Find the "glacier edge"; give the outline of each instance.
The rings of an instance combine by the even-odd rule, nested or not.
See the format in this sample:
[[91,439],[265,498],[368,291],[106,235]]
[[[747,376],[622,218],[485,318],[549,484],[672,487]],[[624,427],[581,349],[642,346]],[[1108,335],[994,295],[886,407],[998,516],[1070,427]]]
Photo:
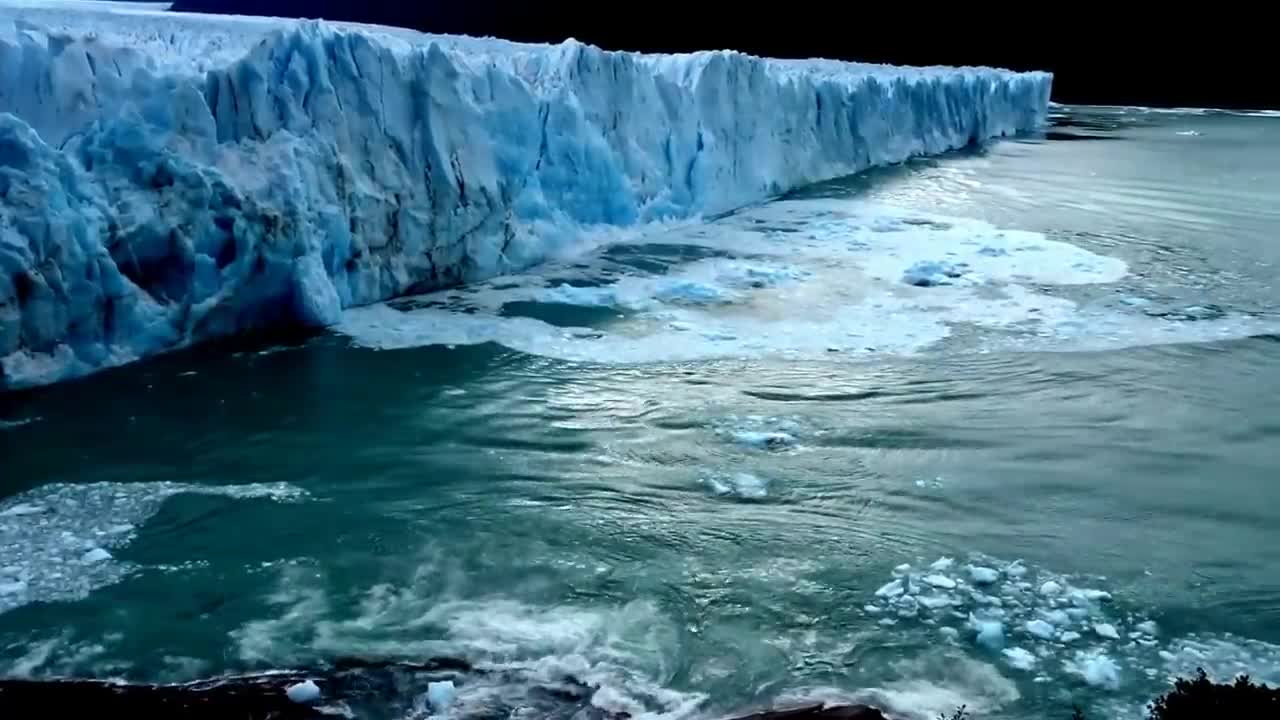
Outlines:
[[1035,128],[1045,121],[1052,76],[977,68],[896,68],[817,60],[768,60],[726,51],[670,56],[609,52],[572,41],[549,47],[313,22],[212,18],[171,14],[1,10],[0,77],[0,389],[51,383],[212,338],[281,325],[332,325],[345,308],[521,269],[556,255],[588,230],[726,211],[810,183]]

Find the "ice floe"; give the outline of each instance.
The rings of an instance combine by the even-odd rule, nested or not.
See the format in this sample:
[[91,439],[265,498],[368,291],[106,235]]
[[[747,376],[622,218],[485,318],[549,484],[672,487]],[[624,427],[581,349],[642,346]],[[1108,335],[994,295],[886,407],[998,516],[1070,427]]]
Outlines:
[[282,501],[302,498],[302,490],[287,484],[255,484],[235,486],[213,486],[163,482],[144,483],[48,484],[0,501],[0,613],[31,603],[74,600],[85,597],[92,590],[117,582],[134,570],[129,563],[119,561],[113,552],[131,543],[136,528],[157,512],[166,499],[184,493],[216,495],[237,498],[265,498]]

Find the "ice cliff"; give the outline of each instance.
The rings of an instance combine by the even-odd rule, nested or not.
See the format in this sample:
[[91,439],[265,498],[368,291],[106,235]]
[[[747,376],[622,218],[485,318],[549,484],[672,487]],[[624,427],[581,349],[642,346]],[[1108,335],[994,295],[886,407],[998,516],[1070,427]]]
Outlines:
[[273,326],[331,324],[346,308],[529,266],[569,246],[592,229],[724,211],[808,183],[1035,127],[1046,118],[1051,76],[984,69],[907,69],[823,61],[773,61],[725,51],[663,57],[605,51],[571,41],[557,46],[534,46],[361,26],[172,14],[101,3],[21,3],[0,7],[0,389],[53,382],[217,336]]

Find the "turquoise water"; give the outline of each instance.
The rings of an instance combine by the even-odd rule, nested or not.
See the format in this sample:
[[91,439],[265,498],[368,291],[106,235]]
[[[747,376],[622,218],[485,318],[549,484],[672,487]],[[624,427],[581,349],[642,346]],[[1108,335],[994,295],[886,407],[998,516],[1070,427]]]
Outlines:
[[[1063,111],[1051,133],[837,181],[711,222],[641,232],[525,276],[354,313],[335,333],[198,349],[35,392],[0,397],[0,673],[174,679],[356,655],[413,659],[442,653],[551,675],[568,672],[598,684],[597,705],[668,717],[701,717],[805,698],[870,699],[914,718],[966,704],[979,717],[1038,718],[1076,701],[1098,716],[1135,715],[1172,674],[1196,668],[1280,680],[1280,316],[1274,277],[1280,257],[1280,119],[1077,108]],[[495,690],[460,687],[462,708]],[[1003,644],[977,631],[1000,621]]]

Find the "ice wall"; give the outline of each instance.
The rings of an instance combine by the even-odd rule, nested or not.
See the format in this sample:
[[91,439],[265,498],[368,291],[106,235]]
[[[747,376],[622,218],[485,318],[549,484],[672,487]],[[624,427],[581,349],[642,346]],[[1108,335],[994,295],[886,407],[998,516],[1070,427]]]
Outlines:
[[544,47],[363,26],[201,16],[25,3],[0,9],[0,389],[55,382],[205,339],[263,327],[332,324],[342,309],[529,266],[568,247],[593,228],[724,211],[808,183],[1035,127],[1046,117],[1051,76],[982,69],[905,69],[824,61],[777,61],[728,52],[657,56],[607,52],[574,42]]

